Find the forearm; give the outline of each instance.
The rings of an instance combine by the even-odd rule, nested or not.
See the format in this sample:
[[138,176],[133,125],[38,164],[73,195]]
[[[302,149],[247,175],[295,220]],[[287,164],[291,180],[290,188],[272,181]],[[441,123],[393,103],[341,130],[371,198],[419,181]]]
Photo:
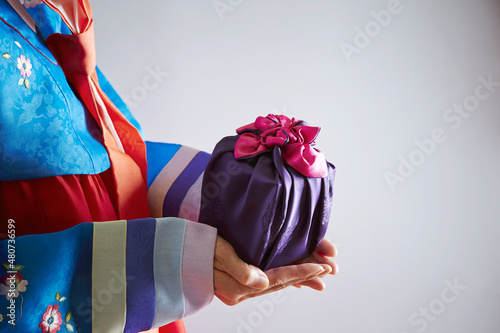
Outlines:
[[[139,220],[85,223],[58,233],[17,237],[15,241],[15,264],[25,266],[19,272],[26,283],[24,291],[20,288],[15,298],[14,329],[20,332],[35,331],[44,322],[43,315],[48,306],[55,306],[62,317],[61,325],[74,325],[83,332],[91,332],[93,327],[104,332],[118,331],[135,332],[161,326],[195,312],[209,303],[213,297],[213,259],[216,235],[214,228],[177,218],[160,219],[148,218]],[[8,240],[1,244],[1,261],[8,263]],[[0,301],[0,307],[5,310],[10,301],[7,294]],[[10,326],[7,318],[0,324],[2,328]],[[67,315],[71,310],[71,318],[66,323]],[[8,276],[4,266],[2,276]],[[24,315],[20,316],[23,309]]]

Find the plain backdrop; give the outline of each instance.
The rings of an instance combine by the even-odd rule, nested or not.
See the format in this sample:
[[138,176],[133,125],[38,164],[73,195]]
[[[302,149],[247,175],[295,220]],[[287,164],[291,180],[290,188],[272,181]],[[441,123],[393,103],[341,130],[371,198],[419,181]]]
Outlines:
[[[340,274],[326,278],[327,289],[323,292],[290,288],[274,298],[268,296],[229,308],[216,299],[210,306],[185,320],[188,332],[263,332],[321,332],[366,333],[463,332],[496,333],[500,331],[500,204],[499,150],[500,136],[500,66],[500,2],[491,0],[404,0],[398,1],[266,0],[125,1],[95,0],[93,4],[99,65],[120,94],[126,99],[149,140],[182,143],[211,152],[219,139],[262,114],[283,113],[322,127],[317,145],[337,168],[333,212],[327,237],[338,245]],[[472,112],[455,113],[465,103]],[[479,88],[482,78],[494,82]],[[430,143],[436,130],[439,142]]]

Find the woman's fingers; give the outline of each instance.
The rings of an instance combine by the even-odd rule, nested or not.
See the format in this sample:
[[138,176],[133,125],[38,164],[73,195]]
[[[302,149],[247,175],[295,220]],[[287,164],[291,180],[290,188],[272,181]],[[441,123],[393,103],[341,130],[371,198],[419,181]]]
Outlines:
[[316,248],[314,252],[327,257],[335,257],[338,253],[336,248],[334,244],[325,238],[324,238]]
[[[303,263],[305,264],[294,265],[275,268],[266,272],[269,279],[269,286],[264,290],[260,290],[248,287],[243,285],[237,281],[230,275],[225,272],[214,270],[215,295],[227,305],[234,305],[246,299],[262,295],[283,289],[289,286],[302,284],[307,281],[312,280],[330,273],[331,267],[327,265],[322,265],[311,263]],[[310,284],[314,289],[319,290],[323,287],[322,282],[314,282]]]
[[324,265],[313,263],[301,263],[301,264],[286,266],[279,267],[265,271],[269,279],[269,288],[280,287],[285,287],[296,284],[292,282],[302,279],[307,281],[310,277],[314,277],[330,273],[332,268],[328,265]]
[[274,268],[265,272],[254,266],[246,263],[240,259],[230,244],[219,236],[216,243],[214,262],[214,279],[215,295],[223,302],[228,305],[234,305],[246,299],[266,294],[283,289],[289,286],[294,286],[298,288],[305,286],[319,291],[324,290],[326,284],[320,279],[329,274],[334,274],[338,273],[338,267],[332,259],[337,253],[335,246],[327,240],[323,240],[312,254],[308,257],[298,261],[292,265]]
[[215,295],[220,299],[227,305],[233,305],[238,303],[241,298],[251,292],[256,292],[256,290],[245,286],[241,284],[228,274],[222,271],[214,270],[214,281]]
[[227,273],[242,285],[257,289],[265,289],[268,287],[269,283],[268,277],[258,268],[252,265],[247,264],[239,258],[231,245],[226,241],[220,237],[217,237],[214,262],[214,269]]
[[326,287],[325,283],[318,277],[312,279],[311,280],[305,281],[297,285],[294,287],[301,288],[305,286],[318,291],[323,291]]
[[270,281],[268,289],[253,294],[249,297],[245,297],[242,299],[259,296],[272,292],[280,290],[290,286],[297,286],[303,284],[303,282],[312,280],[326,275],[330,273],[331,267],[327,265],[320,265],[312,263],[304,263],[302,264],[286,266],[276,268],[266,271]]
[[338,273],[339,269],[338,266],[331,257],[327,257],[317,254],[319,253],[314,252],[310,257],[306,258],[306,262],[311,262],[330,266],[331,270],[330,274],[334,275]]
[[[251,294],[245,295],[239,299],[239,303],[240,302],[247,299],[264,295],[269,293],[278,291],[283,289],[289,286],[297,286],[304,285],[320,291],[324,289],[324,285],[320,278],[320,277],[329,273],[330,271],[330,267],[326,265],[323,269],[317,270],[313,275],[307,275],[301,274],[308,270],[303,270],[303,267],[301,268],[294,267],[298,270],[295,271],[300,271],[299,277],[295,276],[294,278],[286,272],[274,272],[270,274],[270,287],[266,290]],[[293,266],[312,265],[310,264],[302,264],[300,265],[295,265]],[[281,277],[286,277],[283,279],[279,278]],[[293,267],[291,266],[284,266],[287,267]],[[284,267],[280,267],[279,270]],[[266,273],[270,273],[268,270]]]
[[337,265],[333,260],[331,257],[327,257],[319,254],[320,253],[314,252],[308,257],[300,260],[296,262],[296,264],[311,263],[326,265],[330,266],[331,269],[329,274],[330,274],[334,275],[338,273],[339,269]]
[[311,255],[303,259],[297,261],[296,264],[309,263],[315,263],[319,264],[328,265],[332,268],[330,274],[334,275],[338,273],[338,267],[336,263],[331,259],[337,255],[337,250],[335,246],[327,239],[323,239]]

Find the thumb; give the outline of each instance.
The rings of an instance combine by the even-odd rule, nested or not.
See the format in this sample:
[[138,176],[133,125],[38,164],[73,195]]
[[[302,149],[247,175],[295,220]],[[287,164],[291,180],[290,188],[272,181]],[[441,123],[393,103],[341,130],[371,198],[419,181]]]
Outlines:
[[247,264],[240,260],[243,264],[239,270],[235,271],[233,276],[239,283],[248,287],[259,289],[265,289],[269,287],[269,279],[263,271],[256,267],[252,265]]
[[225,272],[241,284],[245,286],[257,289],[266,289],[269,285],[269,280],[266,274],[258,268],[245,262],[239,258],[234,249],[229,243],[220,237],[217,238],[214,268]]

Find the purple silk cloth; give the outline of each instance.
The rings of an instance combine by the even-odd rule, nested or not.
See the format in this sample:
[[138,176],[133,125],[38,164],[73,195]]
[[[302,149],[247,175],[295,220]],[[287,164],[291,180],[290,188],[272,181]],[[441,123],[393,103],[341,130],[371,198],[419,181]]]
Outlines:
[[327,162],[327,176],[322,178],[307,177],[297,171],[284,161],[280,147],[276,146],[269,151],[253,156],[236,159],[234,155],[235,145],[239,136],[224,137],[216,146],[205,170],[203,181],[199,222],[217,227],[219,235],[232,245],[241,259],[264,270],[292,263],[311,254],[325,235],[329,221],[332,203],[335,168],[332,164]]
[[282,115],[269,114],[267,117],[259,116],[255,122],[238,128],[236,131],[240,136],[236,143],[234,153],[236,158],[247,157],[270,151],[276,146],[280,146],[283,159],[291,166],[305,176],[310,177],[326,177],[328,173],[326,161],[323,153],[313,147],[316,138],[320,131],[319,127],[310,126],[304,121]]

